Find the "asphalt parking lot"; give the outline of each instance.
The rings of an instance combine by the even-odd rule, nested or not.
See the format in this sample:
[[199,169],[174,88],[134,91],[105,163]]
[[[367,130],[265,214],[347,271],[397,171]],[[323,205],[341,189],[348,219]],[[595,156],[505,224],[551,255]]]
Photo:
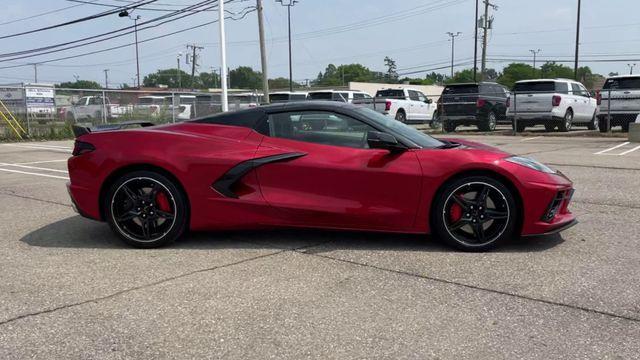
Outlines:
[[83,219],[73,212],[66,191],[66,160],[70,155],[72,141],[0,144],[0,359],[43,358],[408,358],[639,358],[640,344],[640,144],[628,143],[622,138],[463,135],[468,139],[494,145],[511,152],[528,155],[556,167],[574,180],[576,189],[572,209],[581,223],[559,235],[514,240],[496,251],[476,254],[460,253],[440,245],[436,239],[413,235],[310,231],[299,230],[192,234],[172,247],[153,250],[137,250],[124,246],[105,224]]

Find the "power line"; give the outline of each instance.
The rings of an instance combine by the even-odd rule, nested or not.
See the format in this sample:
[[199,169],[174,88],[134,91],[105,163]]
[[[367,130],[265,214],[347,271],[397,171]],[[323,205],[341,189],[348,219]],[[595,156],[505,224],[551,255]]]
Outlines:
[[[116,46],[114,46],[109,48],[83,53],[52,59],[39,61],[39,63],[47,63],[70,59],[102,53],[130,46],[135,45],[135,42],[125,44]],[[207,26],[218,22],[218,20],[214,20],[194,26],[153,37],[139,41],[139,43],[143,43],[160,39],[170,36]],[[242,20],[249,14],[255,11],[255,6],[253,9],[246,11],[236,18],[229,16],[225,17],[225,19],[236,21]],[[30,64],[15,64],[17,65],[12,65],[0,67],[0,69],[6,69],[26,66]]]
[[[1,23],[0,22],[0,26],[10,24],[27,20],[52,14],[64,11],[69,9],[74,8],[85,5],[86,4],[75,4],[77,5],[73,5],[48,11],[32,15],[27,17],[16,19],[9,21]],[[95,1],[89,1],[88,3],[94,2],[98,0],[93,0]]]
[[149,0],[143,3],[141,3],[142,0],[137,2],[137,4],[130,7],[120,7],[116,9],[96,14],[82,18],[76,19],[62,23],[22,32],[8,35],[0,36],[0,39],[3,39],[21,36],[53,29],[66,26],[99,18],[111,15],[119,12],[125,9],[129,8],[133,9],[143,5],[155,2],[156,0]]

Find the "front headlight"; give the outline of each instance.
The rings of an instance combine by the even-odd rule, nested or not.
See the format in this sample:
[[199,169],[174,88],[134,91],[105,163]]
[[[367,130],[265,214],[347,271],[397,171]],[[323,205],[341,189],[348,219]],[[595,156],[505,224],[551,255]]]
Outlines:
[[546,173],[554,174],[557,172],[546,165],[535,160],[527,157],[517,156],[513,156],[505,159],[505,160],[513,163],[528,167],[529,168]]

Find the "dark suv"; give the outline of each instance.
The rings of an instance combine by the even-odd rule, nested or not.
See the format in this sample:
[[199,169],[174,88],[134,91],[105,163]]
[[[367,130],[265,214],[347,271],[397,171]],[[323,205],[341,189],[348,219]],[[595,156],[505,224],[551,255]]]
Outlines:
[[493,131],[498,122],[508,123],[506,116],[508,89],[496,83],[484,82],[472,83],[450,84],[445,86],[438,104],[438,112],[443,125],[443,129],[448,132],[454,132],[457,126],[464,125],[476,125],[480,131]]

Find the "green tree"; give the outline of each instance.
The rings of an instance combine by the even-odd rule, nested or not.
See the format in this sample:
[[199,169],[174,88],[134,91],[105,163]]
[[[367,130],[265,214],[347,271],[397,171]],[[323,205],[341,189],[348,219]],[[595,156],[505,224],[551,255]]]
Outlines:
[[229,77],[230,87],[236,88],[249,89],[257,89],[262,88],[262,76],[261,72],[254,71],[251,67],[241,66],[235,69],[234,69],[229,72]]
[[348,85],[348,83],[353,81],[362,82],[367,82],[374,81],[376,77],[376,73],[371,71],[370,69],[360,64],[355,63],[353,64],[345,64],[336,67],[334,64],[329,64],[326,68],[324,73],[320,73],[314,82],[314,84],[322,86],[339,86]]
[[522,63],[512,63],[505,67],[500,75],[497,80],[499,83],[510,88],[512,88],[515,82],[518,81],[528,79],[533,79],[537,78],[537,71],[530,65]]
[[[157,87],[160,85],[165,85],[170,88],[188,87],[192,87],[196,88],[200,87],[197,81],[192,84],[192,79],[190,74],[178,69],[173,68],[171,69],[164,69],[158,70],[154,73],[146,75],[143,80],[143,86],[148,87]],[[179,72],[181,76],[177,76]]]
[[396,83],[398,82],[398,78],[397,67],[395,60],[387,56],[384,59],[384,63],[387,68],[386,76],[386,80],[391,83]]
[[474,82],[473,73],[472,69],[466,69],[461,71],[455,72],[455,73],[453,78],[449,78],[444,81],[448,84],[453,83],[461,83]]
[[545,78],[567,78],[572,79],[574,76],[574,70],[570,67],[552,62],[547,62],[540,67],[540,77]]
[[[279,78],[269,79],[269,85],[270,89],[288,89],[289,87],[289,79],[287,78],[281,77],[277,77]],[[300,85],[294,82],[293,86],[296,87]]]
[[220,86],[220,77],[217,73],[213,72],[207,73],[209,72],[203,72],[201,73],[200,73],[197,79],[199,89],[200,88],[206,88],[204,89],[213,88],[219,88]]
[[94,81],[86,80],[77,80],[74,82],[63,82],[55,86],[58,88],[83,89],[101,89],[102,87],[100,84]]

